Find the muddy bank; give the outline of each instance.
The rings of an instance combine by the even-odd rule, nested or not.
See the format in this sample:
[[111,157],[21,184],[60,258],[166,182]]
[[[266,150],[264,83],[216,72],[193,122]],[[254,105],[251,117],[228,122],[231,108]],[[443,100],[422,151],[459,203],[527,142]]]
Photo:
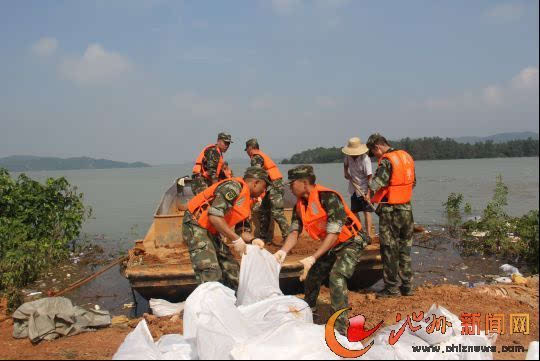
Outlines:
[[[483,317],[488,313],[504,314],[507,318],[512,313],[529,313],[530,323],[530,335],[504,333],[497,338],[496,345],[499,351],[504,346],[521,345],[527,348],[530,341],[537,340],[539,336],[538,325],[538,276],[529,281],[528,285],[493,285],[474,288],[452,285],[442,285],[419,288],[414,296],[391,299],[375,299],[374,292],[351,292],[349,297],[352,310],[351,315],[362,314],[366,317],[367,327],[373,327],[382,319],[386,325],[394,324],[397,311],[405,317],[419,311],[427,312],[432,304],[439,304],[455,314],[478,312],[482,315],[480,328],[485,327]],[[142,318],[137,318],[119,325],[98,331],[58,339],[54,341],[32,345],[29,340],[16,340],[11,337],[12,329],[11,319],[0,323],[0,359],[111,359],[122,342]],[[149,315],[144,315],[155,341],[164,334],[179,333],[183,331],[182,318],[177,316],[159,318]],[[314,318],[316,323],[323,324],[331,314],[329,290],[324,286],[319,297],[317,311]],[[501,353],[494,353],[494,359],[524,359],[525,353]]]

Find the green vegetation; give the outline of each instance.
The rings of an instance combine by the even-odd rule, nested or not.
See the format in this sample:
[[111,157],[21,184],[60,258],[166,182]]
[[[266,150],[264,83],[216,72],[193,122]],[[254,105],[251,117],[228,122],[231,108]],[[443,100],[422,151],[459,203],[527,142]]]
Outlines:
[[12,178],[6,170],[0,168],[0,291],[7,295],[11,308],[17,307],[17,303],[22,301],[18,289],[36,280],[40,273],[57,264],[69,256],[69,243],[78,237],[84,220],[91,215],[91,209],[84,206],[82,193],[78,193],[76,187],[71,186],[65,178],[47,179],[44,185],[31,179],[24,174],[19,175],[17,179]]
[[[469,159],[480,158],[513,157],[530,157],[539,155],[539,140],[530,138],[525,140],[514,140],[501,143],[495,143],[492,141],[488,141],[471,144],[460,143],[450,138],[445,139],[437,137],[415,139],[405,138],[398,141],[389,141],[394,148],[405,150],[411,154],[415,160]],[[331,163],[342,162],[344,156],[340,147],[327,148],[319,147],[314,149],[310,149],[293,155],[290,159],[284,159],[281,163],[288,164]]]
[[149,167],[150,165],[140,162],[130,163],[120,162],[103,159],[96,159],[85,157],[61,159],[63,158],[45,157],[23,156],[10,156],[12,157],[0,158],[0,168],[5,168],[9,171],[17,172],[30,171],[53,170],[95,169],[124,168],[128,168]]
[[463,194],[450,194],[445,205],[448,216],[450,231],[454,232],[459,231],[461,240],[461,246],[463,253],[467,255],[480,254],[491,254],[508,259],[515,263],[523,263],[528,265],[532,272],[538,273],[539,251],[539,210],[532,210],[521,217],[509,217],[503,208],[507,205],[508,187],[502,182],[502,177],[498,175],[492,200],[487,205],[479,221],[472,220],[461,224],[461,204],[463,200]]

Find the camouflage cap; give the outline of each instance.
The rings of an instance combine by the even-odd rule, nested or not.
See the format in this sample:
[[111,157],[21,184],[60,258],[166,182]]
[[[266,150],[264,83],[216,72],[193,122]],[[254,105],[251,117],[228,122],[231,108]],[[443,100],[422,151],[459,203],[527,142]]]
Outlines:
[[366,143],[366,147],[367,146],[369,150],[368,152],[368,156],[372,157],[373,155],[372,150],[373,146],[379,143],[382,141],[387,144],[387,140],[379,133],[374,133],[370,135]]
[[231,135],[223,132],[220,132],[218,135],[218,140],[222,140],[229,143],[233,143]]
[[258,142],[256,138],[252,138],[246,141],[246,146],[244,150],[246,151],[249,146],[252,146],[259,147],[259,146]]
[[312,166],[308,165],[300,165],[293,168],[288,171],[288,179],[291,183],[292,182],[299,179],[307,178],[311,176],[314,176],[314,171]]
[[366,146],[369,148],[373,147],[376,144],[381,140],[384,140],[382,141],[386,142],[386,140],[382,135],[378,133],[375,133],[370,135],[366,143]]
[[255,179],[259,179],[263,180],[268,184],[272,183],[271,182],[266,171],[263,168],[255,166],[251,166],[253,167],[249,167],[245,170],[244,177],[242,178],[246,179],[250,178]]

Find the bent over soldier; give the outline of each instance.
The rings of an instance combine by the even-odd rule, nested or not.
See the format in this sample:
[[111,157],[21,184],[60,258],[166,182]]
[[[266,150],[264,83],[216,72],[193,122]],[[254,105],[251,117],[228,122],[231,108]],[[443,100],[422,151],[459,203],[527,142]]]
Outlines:
[[249,230],[249,220],[251,213],[252,199],[261,195],[265,190],[269,182],[266,172],[258,167],[251,167],[246,170],[244,178],[235,178],[223,180],[204,190],[188,202],[188,210],[184,213],[183,226],[183,238],[187,245],[193,269],[198,283],[217,281],[234,290],[238,288],[239,265],[231,252],[230,247],[240,254],[245,252],[246,242],[255,244],[263,249],[265,243],[261,240],[252,238],[249,233],[243,233]]

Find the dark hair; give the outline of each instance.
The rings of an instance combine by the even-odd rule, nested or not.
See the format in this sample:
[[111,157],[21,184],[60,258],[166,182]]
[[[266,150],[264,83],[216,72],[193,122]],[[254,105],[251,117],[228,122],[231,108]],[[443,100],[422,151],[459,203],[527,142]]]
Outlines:
[[374,144],[379,145],[383,145],[390,146],[390,145],[386,138],[382,136],[380,136],[375,140]]
[[316,176],[314,175],[310,175],[306,178],[308,179],[310,185],[314,185],[316,181]]

